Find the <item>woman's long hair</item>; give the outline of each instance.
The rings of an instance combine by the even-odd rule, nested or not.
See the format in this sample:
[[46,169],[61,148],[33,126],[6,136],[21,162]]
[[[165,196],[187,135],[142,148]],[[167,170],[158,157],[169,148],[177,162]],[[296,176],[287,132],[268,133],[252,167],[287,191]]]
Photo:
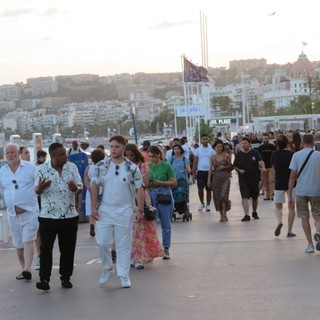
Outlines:
[[135,160],[135,161],[144,163],[145,161],[143,154],[142,154],[137,145],[132,143],[127,143],[125,147],[125,151],[130,151],[134,154]]

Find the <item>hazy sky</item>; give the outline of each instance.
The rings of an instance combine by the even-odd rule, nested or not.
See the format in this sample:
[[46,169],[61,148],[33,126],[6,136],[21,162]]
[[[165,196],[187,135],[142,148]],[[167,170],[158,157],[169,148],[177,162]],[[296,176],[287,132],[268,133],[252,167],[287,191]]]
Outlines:
[[27,78],[39,76],[54,76],[64,74],[93,73],[101,75],[112,75],[117,73],[156,72],[181,72],[181,55],[184,54],[194,63],[201,66],[200,11],[207,17],[208,59],[211,67],[227,66],[230,60],[253,58],[266,58],[268,63],[284,63],[296,61],[302,49],[302,41],[308,43],[303,49],[311,61],[320,60],[320,49],[318,25],[318,0],[241,0],[200,0],[192,1],[170,0],[124,0],[120,1],[104,0],[0,0],[0,84],[10,84],[20,81],[25,82]]

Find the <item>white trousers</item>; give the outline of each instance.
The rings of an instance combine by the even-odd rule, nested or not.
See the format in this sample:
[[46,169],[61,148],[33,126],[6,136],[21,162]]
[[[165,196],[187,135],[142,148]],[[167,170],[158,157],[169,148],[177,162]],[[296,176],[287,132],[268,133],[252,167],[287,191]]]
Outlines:
[[115,225],[111,225],[106,223],[102,221],[97,221],[96,226],[96,239],[103,268],[103,269],[110,270],[113,265],[111,251],[114,242],[117,254],[116,264],[117,270],[117,274],[119,277],[128,276],[129,274],[131,259],[132,235],[132,227],[123,227]]

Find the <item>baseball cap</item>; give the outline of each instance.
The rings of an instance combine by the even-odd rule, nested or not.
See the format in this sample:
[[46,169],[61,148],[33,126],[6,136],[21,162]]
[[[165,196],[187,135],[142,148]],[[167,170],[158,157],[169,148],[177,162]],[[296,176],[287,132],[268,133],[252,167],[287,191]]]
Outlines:
[[72,140],[72,145],[78,145],[78,143],[75,139],[73,142]]

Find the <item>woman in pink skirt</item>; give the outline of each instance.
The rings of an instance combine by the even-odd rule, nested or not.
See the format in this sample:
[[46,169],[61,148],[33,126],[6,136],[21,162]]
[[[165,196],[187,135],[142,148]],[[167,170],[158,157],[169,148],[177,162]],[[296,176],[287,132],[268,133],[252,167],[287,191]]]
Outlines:
[[[156,225],[154,220],[148,221],[144,218],[134,221],[133,227],[132,250],[131,259],[132,257],[132,262],[131,266],[137,269],[143,269],[146,262],[151,262],[154,258],[158,257],[162,257],[164,254],[163,249],[160,242],[158,238],[157,229]],[[151,200],[147,190],[148,182],[148,167],[142,154],[138,148],[136,144],[127,144],[126,146],[125,155],[127,158],[138,166],[141,172],[143,180],[144,186],[145,203],[148,205],[151,205]]]

